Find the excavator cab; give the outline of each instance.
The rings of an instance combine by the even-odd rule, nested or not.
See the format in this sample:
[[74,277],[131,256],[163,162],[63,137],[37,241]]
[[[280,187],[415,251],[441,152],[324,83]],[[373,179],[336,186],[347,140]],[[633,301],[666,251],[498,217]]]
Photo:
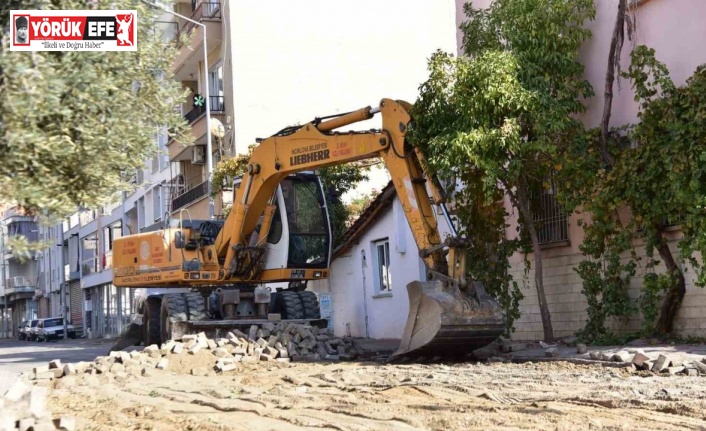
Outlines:
[[[285,177],[277,188],[275,200],[276,210],[268,233],[264,261],[264,269],[301,268],[323,269],[328,268],[331,252],[331,231],[328,211],[321,182],[318,176],[312,172],[302,172]],[[250,241],[254,241],[260,230],[261,220]],[[236,179],[234,186],[234,194],[240,185],[241,179]]]

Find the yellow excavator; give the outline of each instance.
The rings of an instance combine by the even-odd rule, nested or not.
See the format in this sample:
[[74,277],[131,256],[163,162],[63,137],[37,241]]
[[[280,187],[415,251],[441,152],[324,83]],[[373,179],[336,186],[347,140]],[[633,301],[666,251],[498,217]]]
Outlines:
[[[314,170],[364,159],[380,158],[388,170],[421,256],[427,267],[428,280],[411,282],[408,287],[410,310],[399,349],[393,356],[419,354],[469,353],[494,341],[505,330],[505,317],[498,303],[486,293],[482,285],[467,279],[463,239],[457,235],[445,205],[445,199],[437,181],[425,173],[424,153],[404,139],[412,124],[410,103],[384,98],[377,107],[366,107],[349,113],[320,118],[304,125],[288,127],[268,138],[259,141],[248,162],[247,169],[235,188],[232,210],[225,220],[191,220],[186,211],[181,211],[180,216],[139,234],[122,237],[114,241],[113,283],[117,286],[159,291],[145,297],[132,326],[141,328],[141,337],[145,345],[159,343],[188,333],[203,332],[216,336],[234,328],[264,323],[274,319],[324,326],[315,292],[305,290],[307,281],[328,279],[331,248],[331,232],[323,188]],[[382,116],[382,130],[338,132],[339,128],[371,118],[378,113]],[[435,213],[435,206],[443,215],[452,233],[442,240]],[[268,283],[288,282],[287,288],[272,290]]]

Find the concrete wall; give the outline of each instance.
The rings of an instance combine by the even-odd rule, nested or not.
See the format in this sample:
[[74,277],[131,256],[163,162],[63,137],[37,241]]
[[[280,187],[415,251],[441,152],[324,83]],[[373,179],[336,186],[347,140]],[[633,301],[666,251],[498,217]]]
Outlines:
[[[706,27],[698,17],[706,16],[706,2],[699,0],[648,0],[633,10],[638,25],[634,41],[625,41],[621,62],[624,69],[630,65],[629,55],[632,46],[643,44],[655,48],[657,58],[667,65],[676,84],[681,85],[692,75],[698,65],[706,62],[706,47],[702,42],[706,37]],[[583,257],[578,248],[583,240],[583,230],[576,224],[580,218],[590,216],[572,214],[569,220],[569,245],[543,250],[544,280],[555,336],[570,335],[582,327],[587,317],[585,299],[581,291],[581,279],[573,270]],[[581,50],[581,59],[586,68],[585,76],[592,84],[597,95],[586,102],[587,112],[581,117],[587,126],[593,127],[599,124],[603,107],[603,87],[610,39],[617,10],[617,2],[596,1],[597,12],[595,20],[587,24],[594,36]],[[517,332],[513,336],[517,339],[538,339],[544,337],[532,270],[525,278],[522,255],[513,257],[513,275],[520,282],[525,298],[521,305],[522,318],[516,323]],[[687,295],[675,323],[675,331],[682,336],[706,336],[706,326],[702,318],[706,301],[706,291],[693,285],[693,271],[688,271],[687,275]],[[614,88],[614,101],[611,125],[616,126],[637,121],[638,106],[629,82],[622,80],[621,85]],[[613,328],[625,331],[639,329],[640,322],[638,318],[624,322],[612,321]],[[631,281],[630,298],[638,298],[643,273],[638,270],[637,277]],[[456,0],[457,7],[456,20],[458,26],[465,18],[462,11],[464,0]],[[678,233],[670,235],[670,247],[676,252]],[[486,7],[491,0],[474,1],[475,7]],[[461,53],[461,33],[457,31],[457,52]],[[509,232],[513,232],[517,214],[512,215]],[[644,256],[644,246],[636,244],[638,256]],[[527,259],[534,260],[531,254]]]

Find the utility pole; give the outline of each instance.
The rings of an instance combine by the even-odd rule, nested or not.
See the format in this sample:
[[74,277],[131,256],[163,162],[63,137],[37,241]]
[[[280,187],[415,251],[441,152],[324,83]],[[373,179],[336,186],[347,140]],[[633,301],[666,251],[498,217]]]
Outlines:
[[70,308],[67,304],[66,297],[65,263],[64,254],[64,222],[62,221],[59,227],[60,235],[60,272],[60,286],[61,302],[63,305],[64,310],[63,313],[63,339],[66,340],[68,339],[67,323],[67,315]]
[[2,312],[2,319],[3,337],[9,338],[7,323],[8,318],[7,313],[7,284],[5,264],[5,260],[4,225],[0,225],[0,254],[2,275],[3,291],[4,306]]

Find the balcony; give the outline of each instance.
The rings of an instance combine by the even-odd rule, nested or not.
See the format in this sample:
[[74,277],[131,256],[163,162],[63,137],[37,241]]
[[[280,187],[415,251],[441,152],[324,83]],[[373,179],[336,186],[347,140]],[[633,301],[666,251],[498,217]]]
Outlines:
[[[183,35],[189,38],[183,45],[179,45],[180,49],[174,61],[173,65],[176,79],[181,80],[188,80],[188,76],[197,69],[199,61],[203,60],[203,49],[204,37],[202,27],[187,21],[178,20],[179,26],[175,35],[179,44]],[[215,50],[222,40],[221,9],[220,2],[215,2],[203,2],[198,5],[190,17],[193,20],[203,24],[206,28],[207,44],[210,51]]]
[[[191,134],[196,141],[196,144],[205,144],[205,137],[207,129],[206,124],[205,106],[195,107],[185,114],[184,118],[188,121],[191,126]],[[170,139],[167,145],[170,161],[190,161],[192,156],[192,147],[178,144],[170,137]],[[211,112],[211,118],[217,118],[224,122],[225,116],[225,98],[222,96],[209,96],[209,100]]]
[[[212,115],[217,114],[223,114],[225,111],[225,101],[223,96],[209,96],[209,103]],[[188,123],[192,124],[203,115],[205,115],[206,111],[206,106],[195,106],[191,111],[187,112],[184,116]]]
[[28,293],[33,295],[35,291],[35,283],[33,282],[31,277],[21,276],[17,276],[8,278],[7,283],[8,281],[6,292],[8,295],[13,294],[24,294]]
[[188,190],[184,193],[176,197],[172,201],[172,211],[176,211],[201,198],[208,194],[208,182],[203,182]]

